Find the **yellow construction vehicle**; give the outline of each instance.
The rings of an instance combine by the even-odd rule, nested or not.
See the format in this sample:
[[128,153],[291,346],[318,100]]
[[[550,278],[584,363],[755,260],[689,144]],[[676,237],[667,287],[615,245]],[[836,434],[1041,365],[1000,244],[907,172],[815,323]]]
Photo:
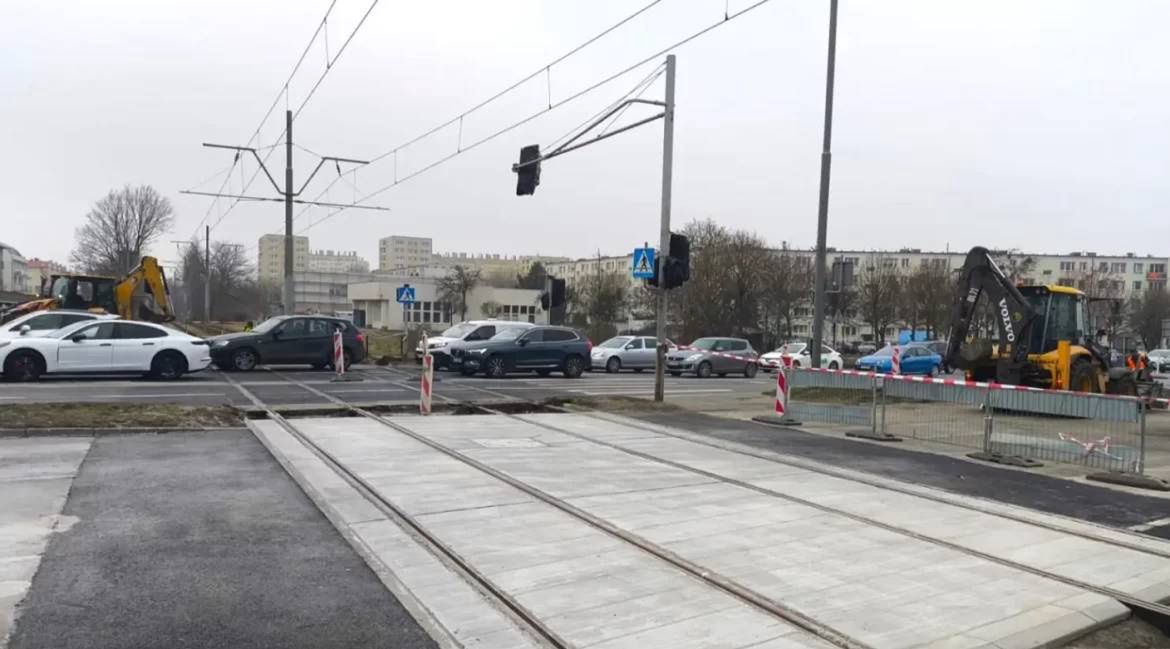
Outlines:
[[[964,265],[959,271],[945,361],[953,367],[964,369],[970,379],[1061,390],[1132,395],[1149,395],[1161,392],[1161,385],[1151,379],[1147,371],[1112,366],[1111,351],[1098,341],[1105,333],[1090,331],[1088,297],[1081,291],[1069,286],[1055,285],[1014,286],[997,266],[986,248],[975,247],[968,254]],[[999,340],[968,339],[980,298],[986,295]]]
[[123,318],[157,322],[168,322],[175,319],[165,274],[155,257],[143,257],[139,265],[122,278],[76,274],[55,274],[43,285],[40,299],[17,305],[0,314],[0,324],[33,311],[53,309],[74,309],[117,314]]

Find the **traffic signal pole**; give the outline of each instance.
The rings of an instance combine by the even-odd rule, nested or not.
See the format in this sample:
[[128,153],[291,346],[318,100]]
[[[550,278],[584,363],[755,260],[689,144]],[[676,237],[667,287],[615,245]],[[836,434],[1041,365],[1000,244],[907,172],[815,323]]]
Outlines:
[[670,229],[675,93],[676,57],[672,54],[666,58],[663,158],[660,237],[660,246],[656,261],[658,265],[660,279],[657,298],[656,321],[656,336],[657,340],[654,400],[661,403],[664,399],[664,387],[666,346],[667,292],[664,269],[670,246]]
[[286,158],[285,189],[283,193],[285,211],[284,228],[285,235],[284,242],[284,253],[282,299],[284,314],[289,315],[295,314],[294,264],[293,205],[294,192],[293,185],[293,116],[291,111],[286,111]]

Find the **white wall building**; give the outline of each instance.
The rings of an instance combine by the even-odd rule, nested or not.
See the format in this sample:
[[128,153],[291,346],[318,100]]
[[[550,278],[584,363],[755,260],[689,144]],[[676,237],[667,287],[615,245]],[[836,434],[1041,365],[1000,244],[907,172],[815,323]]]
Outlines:
[[[350,284],[348,288],[348,297],[353,309],[365,309],[367,326],[399,330],[403,328],[404,319],[412,327],[420,326],[431,331],[440,331],[460,320],[460,314],[453,311],[452,306],[441,299],[436,280],[421,278],[408,282],[415,288],[416,300],[404,313],[403,306],[396,301],[396,291],[404,282],[381,280]],[[541,311],[539,304],[540,291],[524,289],[504,289],[479,284],[470,292],[467,299],[466,320],[493,318],[547,324],[547,313]],[[487,306],[493,307],[491,312],[484,312]]]
[[[285,236],[280,234],[267,234],[260,237],[258,243],[258,259],[257,268],[258,276],[261,281],[281,281],[284,275],[285,241]],[[294,236],[293,241],[294,246],[293,263],[294,273],[309,270],[308,264],[309,256],[309,238],[304,236]]]
[[369,262],[358,256],[357,251],[344,251],[318,250],[310,253],[308,259],[307,270],[313,272],[338,273],[366,273],[370,272]]
[[26,259],[12,246],[0,242],[0,291],[8,291],[20,293],[32,293],[27,285],[28,271]]
[[431,238],[394,235],[381,238],[379,242],[379,258],[378,268],[385,271],[396,269],[421,268],[431,264],[433,249],[433,242]]

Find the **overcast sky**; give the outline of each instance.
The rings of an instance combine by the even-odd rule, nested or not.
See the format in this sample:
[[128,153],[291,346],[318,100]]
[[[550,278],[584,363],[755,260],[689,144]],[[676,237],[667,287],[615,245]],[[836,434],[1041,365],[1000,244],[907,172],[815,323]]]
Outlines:
[[[829,245],[836,247],[962,249],[978,244],[1050,252],[1081,250],[1169,254],[1170,62],[1170,3],[1093,0],[942,2],[934,0],[841,1]],[[254,245],[259,234],[283,231],[283,207],[276,203],[241,203],[220,219],[227,204],[177,193],[182,189],[218,190],[231,153],[201,147],[200,142],[247,143],[327,8],[330,0],[74,1],[6,0],[0,10],[0,143],[0,181],[6,201],[0,238],[30,256],[65,259],[88,207],[114,186],[152,184],[175,204],[176,228],[166,239],[189,239],[210,209],[214,237]],[[708,218],[801,248],[814,245],[823,105],[828,0],[774,0],[674,51],[679,56],[673,222]],[[391,212],[347,211],[307,230],[313,248],[354,249],[376,264],[377,238],[393,234],[432,236],[437,250],[565,255],[616,254],[658,237],[662,127],[656,123],[547,163],[536,197],[515,197],[511,165],[523,144],[547,144],[626,92],[652,69],[648,65],[371,199]],[[435,0],[428,2],[381,0],[295,122],[293,141],[319,154],[370,159],[453,117],[639,8],[649,0]],[[552,101],[559,101],[723,17],[725,0],[663,0],[640,17],[550,71]],[[547,106],[549,87],[543,76],[463,120],[464,146]],[[394,155],[336,184],[322,200],[347,202],[394,182]],[[398,153],[400,178],[458,149],[460,135],[455,126]],[[369,0],[338,0],[327,29],[332,56],[368,6]],[[320,38],[291,84],[290,103],[295,110],[324,68],[325,42]],[[283,126],[284,98],[257,138],[262,146],[276,142]],[[250,161],[234,170],[225,190],[237,192],[256,168]],[[316,160],[298,149],[295,161],[299,185]],[[305,192],[310,199],[338,174],[327,167]],[[316,208],[298,218],[298,232],[330,212]],[[283,149],[270,158],[274,177],[283,178]],[[247,193],[275,195],[262,175]],[[177,256],[166,242],[154,251],[167,261]],[[645,95],[661,97],[661,81]],[[734,0],[731,13],[751,4]]]

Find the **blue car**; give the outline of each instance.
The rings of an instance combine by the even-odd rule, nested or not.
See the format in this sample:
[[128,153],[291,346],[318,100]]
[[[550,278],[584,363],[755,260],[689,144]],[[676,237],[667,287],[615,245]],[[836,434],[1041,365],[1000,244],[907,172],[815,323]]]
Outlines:
[[[943,362],[941,355],[920,344],[912,344],[900,347],[901,369],[901,374],[915,374],[931,376],[935,376],[942,372]],[[888,345],[872,354],[859,358],[856,363],[856,369],[866,371],[874,371],[880,373],[890,373],[892,365],[893,347]]]

